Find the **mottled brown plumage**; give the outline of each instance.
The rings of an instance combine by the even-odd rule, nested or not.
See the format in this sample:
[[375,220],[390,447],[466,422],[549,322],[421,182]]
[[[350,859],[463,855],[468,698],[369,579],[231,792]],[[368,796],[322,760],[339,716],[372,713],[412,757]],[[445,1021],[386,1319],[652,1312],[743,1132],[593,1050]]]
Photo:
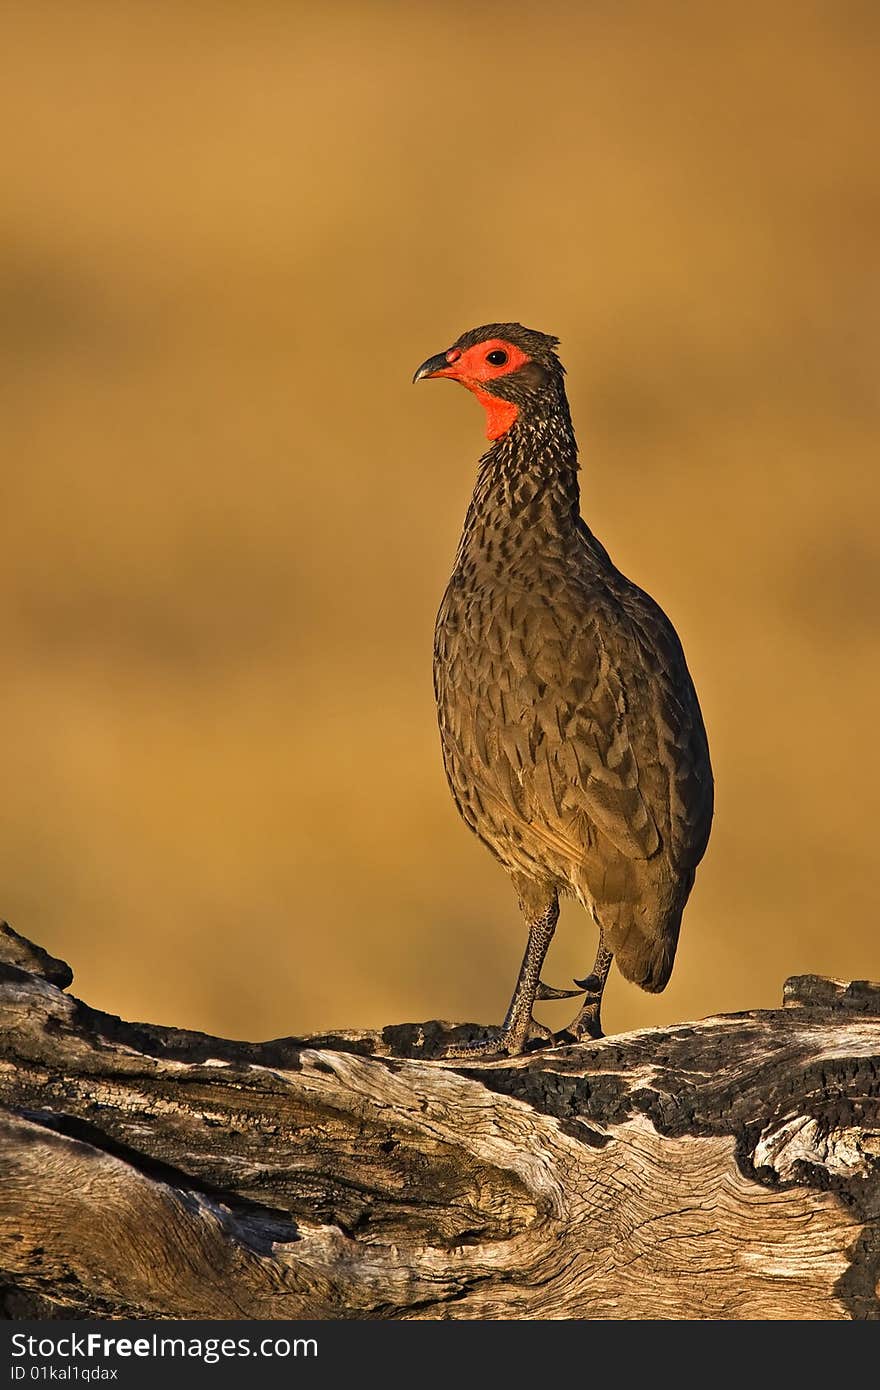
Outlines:
[[[530,929],[529,946],[499,1046],[519,1052],[531,1036],[547,1034],[531,1017],[533,998],[554,994],[539,984],[539,972],[557,920],[559,894],[572,894],[589,910],[600,930],[599,951],[583,1008],[570,1029],[574,1036],[598,1035],[601,994],[612,955],[624,976],[649,991],[663,990],[671,974],[684,907],[707,843],[712,815],[713,783],[703,720],[678,637],[657,603],[619,572],[580,516],[577,451],[554,339],[512,324],[494,324],[466,333],[448,353],[429,360],[417,375],[450,375],[475,391],[490,411],[514,417],[482,458],[452,575],[436,620],[434,676],[444,763],[452,793],[463,819],[510,873]],[[484,346],[506,362],[487,364]]]

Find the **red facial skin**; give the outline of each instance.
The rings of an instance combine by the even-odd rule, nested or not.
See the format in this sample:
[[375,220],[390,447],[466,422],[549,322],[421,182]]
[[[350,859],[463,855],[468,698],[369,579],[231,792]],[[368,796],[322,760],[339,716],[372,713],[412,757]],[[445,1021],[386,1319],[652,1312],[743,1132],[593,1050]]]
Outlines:
[[[430,374],[433,377],[446,377],[459,382],[472,392],[485,408],[487,417],[487,439],[494,441],[509,429],[518,416],[518,408],[514,403],[503,400],[481,389],[482,385],[514,372],[531,360],[523,351],[511,343],[498,339],[490,339],[463,351],[451,348],[445,357],[450,366]],[[489,353],[500,350],[507,354],[507,361],[501,365],[494,365],[486,360]]]

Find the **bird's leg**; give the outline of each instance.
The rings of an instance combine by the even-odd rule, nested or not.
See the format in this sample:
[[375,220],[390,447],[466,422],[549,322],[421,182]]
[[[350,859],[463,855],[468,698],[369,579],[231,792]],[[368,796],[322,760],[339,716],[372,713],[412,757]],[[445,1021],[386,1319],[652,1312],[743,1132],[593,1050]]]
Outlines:
[[600,1012],[603,993],[614,954],[606,947],[603,933],[600,927],[599,941],[597,955],[590,975],[583,980],[574,982],[587,992],[582,1007],[577,1016],[564,1032],[556,1037],[559,1042],[568,1036],[578,1039],[589,1038],[598,1039],[603,1036],[600,1018]]
[[[532,1008],[536,997],[556,997],[557,993],[542,984],[540,974],[559,916],[558,896],[554,889],[549,900],[544,896],[542,909],[537,912],[534,905],[535,889],[529,884],[530,893],[521,892],[520,904],[528,920],[529,936],[515,989],[499,1036],[494,1039],[460,1046],[452,1045],[443,1052],[445,1057],[458,1057],[520,1054],[531,1038],[553,1042],[553,1032],[532,1018]],[[566,997],[560,990],[559,997]]]
[[532,1009],[539,990],[551,992],[540,980],[540,973],[557,924],[559,913],[558,898],[554,892],[552,900],[540,916],[529,921],[529,936],[515,989],[503,1024],[501,1037],[505,1051],[510,1055],[520,1054],[531,1037],[552,1041],[552,1032],[532,1018]]

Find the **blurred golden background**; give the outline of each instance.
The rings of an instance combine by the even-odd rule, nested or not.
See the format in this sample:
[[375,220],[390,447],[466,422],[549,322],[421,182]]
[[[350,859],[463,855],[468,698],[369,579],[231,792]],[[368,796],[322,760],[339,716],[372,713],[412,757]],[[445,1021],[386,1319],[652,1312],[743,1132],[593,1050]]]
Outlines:
[[[868,0],[759,4],[467,3],[93,3],[5,5],[0,273],[4,522],[0,587],[5,713],[1,915],[75,967],[81,997],[123,1015],[254,1037],[430,1017],[501,1021],[525,939],[508,879],[458,819],[443,779],[431,689],[432,630],[483,443],[481,410],[458,388],[409,385],[414,367],[474,324],[508,317],[560,335],[583,460],[583,512],[620,567],[657,597],[679,628],[703,704],[718,782],[715,832],[686,917],[678,963],[666,994],[650,998],[612,975],[604,1021],[615,1030],[780,1002],[783,977],[797,971],[880,978],[877,902],[878,512],[880,190],[876,118],[880,8]],[[558,985],[590,968],[596,939],[583,912],[567,905],[545,977]],[[560,1026],[577,1003],[543,1009]]]

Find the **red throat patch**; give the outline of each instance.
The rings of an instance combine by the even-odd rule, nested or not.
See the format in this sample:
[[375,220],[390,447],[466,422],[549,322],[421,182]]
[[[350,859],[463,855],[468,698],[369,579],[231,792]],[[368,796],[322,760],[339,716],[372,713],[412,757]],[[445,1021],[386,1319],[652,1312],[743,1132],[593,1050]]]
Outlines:
[[477,388],[471,388],[473,394],[486,410],[486,437],[491,441],[498,439],[510,428],[518,417],[519,411],[517,405],[511,402],[490,394]]

